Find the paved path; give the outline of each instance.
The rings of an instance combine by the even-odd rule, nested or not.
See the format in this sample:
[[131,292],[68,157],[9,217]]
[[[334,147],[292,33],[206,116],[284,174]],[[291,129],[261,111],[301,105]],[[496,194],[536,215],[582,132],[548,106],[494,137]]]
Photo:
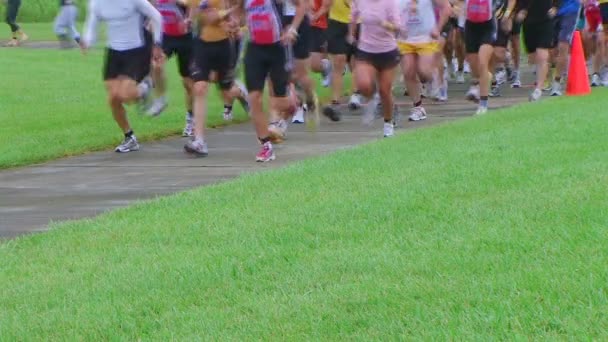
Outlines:
[[[144,144],[141,151],[122,155],[109,151],[68,158],[40,165],[9,170],[0,172],[0,237],[12,237],[22,234],[45,230],[50,221],[59,221],[93,216],[112,209],[126,206],[137,200],[168,194],[230,179],[245,173],[279,167],[291,162],[380,139],[382,135],[381,120],[376,121],[374,128],[361,127],[359,115],[345,110],[346,115],[340,123],[323,122],[319,132],[315,134],[308,133],[302,125],[291,125],[287,143],[277,147],[277,161],[267,164],[254,163],[254,156],[258,148],[251,124],[241,124],[208,131],[208,140],[210,147],[210,157],[199,159],[187,157],[181,150],[185,140],[177,138]],[[397,132],[403,134],[416,128],[465,117],[471,115],[476,106],[463,100],[464,85],[451,85],[450,95],[452,99],[446,104],[431,104],[425,106],[430,118],[422,123],[406,123]],[[504,97],[491,99],[490,103],[493,108],[506,106],[525,101],[528,90],[518,90],[504,89]],[[405,113],[410,106],[401,98],[400,112]]]

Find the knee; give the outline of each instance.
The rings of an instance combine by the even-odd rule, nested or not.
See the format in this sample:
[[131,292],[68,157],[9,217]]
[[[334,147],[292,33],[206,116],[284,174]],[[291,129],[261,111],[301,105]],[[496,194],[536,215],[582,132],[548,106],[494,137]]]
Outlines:
[[197,82],[193,84],[193,89],[192,91],[194,96],[205,96],[207,95],[209,86],[207,82]]
[[375,91],[373,82],[369,79],[361,78],[356,82],[357,89],[362,95],[368,97],[372,95],[373,95],[374,91]]

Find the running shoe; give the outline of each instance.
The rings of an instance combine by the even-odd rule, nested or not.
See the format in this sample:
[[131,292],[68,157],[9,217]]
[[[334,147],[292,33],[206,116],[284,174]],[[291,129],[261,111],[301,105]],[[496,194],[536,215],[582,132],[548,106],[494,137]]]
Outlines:
[[521,83],[518,71],[514,71],[513,74],[513,79],[511,82],[511,88],[519,88],[521,87]]
[[274,153],[272,144],[271,142],[267,142],[263,144],[261,149],[256,156],[256,161],[259,162],[267,162],[272,161],[276,159],[276,157]]
[[540,89],[536,88],[535,88],[533,92],[530,94],[529,99],[530,102],[534,102],[539,101],[542,96],[542,92]]
[[378,106],[380,103],[380,98],[378,94],[375,94],[368,102],[365,107],[365,109],[362,118],[362,123],[367,126],[371,125],[375,119]]
[[383,134],[385,138],[391,137],[394,136],[394,124],[389,122],[390,123],[385,122],[383,128]]
[[286,130],[286,124],[285,120],[281,119],[281,120],[271,123],[270,124],[268,128],[269,134],[271,141],[272,142],[277,144],[281,143],[285,140]]
[[439,88],[439,93],[437,99],[440,102],[447,102],[448,100],[448,89],[447,85],[445,85]]
[[187,116],[186,119],[186,124],[183,130],[182,135],[184,137],[191,137],[193,136],[194,126],[194,120],[191,118]]
[[478,103],[480,99],[480,92],[479,85],[471,85],[466,95],[466,99],[473,102]]
[[597,73],[594,73],[591,78],[591,87],[597,87],[601,85],[600,77],[599,76]]
[[507,75],[505,70],[498,70],[495,75],[495,79],[497,83],[499,86],[507,82]]
[[193,140],[189,141],[184,145],[184,148],[185,152],[189,153],[198,157],[206,157],[208,154],[208,147],[206,143],[205,142],[198,139]]
[[459,84],[464,84],[465,82],[464,73],[461,71],[460,70],[457,74],[456,79],[456,83]]
[[297,124],[303,124],[305,121],[305,110],[304,106],[299,106],[294,115],[293,120],[292,118],[292,123]]
[[561,96],[562,94],[561,90],[561,86],[560,82],[554,81],[552,83],[551,89],[550,96]]
[[488,110],[488,107],[486,106],[479,106],[475,114],[476,115],[478,116],[486,114]]
[[146,112],[146,115],[154,117],[158,116],[167,108],[168,104],[166,97],[162,96],[153,101],[151,105]]
[[352,110],[356,110],[360,108],[361,106],[361,96],[358,94],[355,93],[351,95],[349,102],[349,108]]
[[126,153],[134,151],[138,151],[140,147],[136,138],[133,134],[129,137],[125,137],[125,138],[121,144],[115,148],[115,152],[122,153]]
[[499,97],[501,96],[500,91],[500,87],[497,85],[492,85],[489,93],[489,97]]
[[223,117],[224,121],[229,122],[233,120],[233,113],[232,108],[230,108],[224,107],[223,113]]
[[427,119],[427,115],[425,110],[422,106],[418,106],[410,109],[409,121],[415,121],[413,122],[425,120]]
[[337,122],[341,120],[341,115],[338,109],[338,104],[336,103],[332,103],[324,108],[323,111],[323,115],[329,118],[332,122]]
[[151,105],[151,101],[150,100],[152,92],[153,86],[152,80],[149,76],[144,78],[141,82],[141,86],[144,87],[145,91],[141,94],[139,99],[138,102],[138,110],[140,114],[145,113],[149,111]]
[[469,63],[465,61],[463,69],[463,71],[466,75],[467,74],[471,73],[471,71]]
[[12,39],[5,44],[6,47],[15,47],[19,46],[19,41],[15,38]]

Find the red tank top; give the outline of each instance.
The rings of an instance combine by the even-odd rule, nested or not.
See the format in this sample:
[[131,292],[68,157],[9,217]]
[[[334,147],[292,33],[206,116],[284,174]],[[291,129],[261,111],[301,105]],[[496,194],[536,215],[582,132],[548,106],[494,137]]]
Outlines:
[[282,28],[281,25],[281,17],[274,2],[276,0],[246,0],[245,7],[247,21],[251,42],[255,44],[264,45],[274,44],[280,41]]
[[[327,29],[328,25],[327,18],[327,14],[326,14],[321,17],[315,21],[311,23],[311,26],[323,29]],[[313,14],[320,10],[322,6],[323,2],[323,0],[314,0],[314,2],[312,8],[312,12]]]
[[168,36],[182,36],[187,34],[190,32],[189,28],[184,23],[186,12],[186,8],[176,3],[176,0],[157,0],[156,3],[157,3],[156,7],[162,16],[163,20],[163,33]]

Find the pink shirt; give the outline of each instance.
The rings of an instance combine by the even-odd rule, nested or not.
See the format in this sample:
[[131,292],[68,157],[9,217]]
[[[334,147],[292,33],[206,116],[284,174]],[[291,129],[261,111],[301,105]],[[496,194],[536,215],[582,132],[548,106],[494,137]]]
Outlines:
[[380,23],[387,21],[398,27],[400,22],[400,9],[398,4],[399,0],[353,0],[351,7],[351,22],[357,22],[359,19],[361,23],[361,29],[358,44],[358,48],[363,51],[371,53],[382,53],[391,51],[397,49],[396,34],[382,27]]

